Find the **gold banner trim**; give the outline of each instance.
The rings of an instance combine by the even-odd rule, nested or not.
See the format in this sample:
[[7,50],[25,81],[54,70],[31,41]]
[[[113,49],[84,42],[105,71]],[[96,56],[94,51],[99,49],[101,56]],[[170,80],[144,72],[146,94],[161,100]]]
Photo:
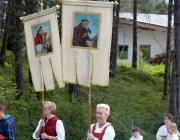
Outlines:
[[54,7],[46,10],[40,11],[36,13],[26,16],[20,18],[23,22],[37,18],[43,16],[47,15],[51,13],[56,12],[56,9],[60,8],[59,7],[59,5],[57,5]]
[[[62,4],[65,5],[73,5],[77,6],[75,5],[80,6],[85,6],[100,7],[104,7],[109,8],[107,7],[112,8],[114,4],[114,2],[102,2],[90,1],[63,1]],[[109,4],[111,3],[111,5]]]

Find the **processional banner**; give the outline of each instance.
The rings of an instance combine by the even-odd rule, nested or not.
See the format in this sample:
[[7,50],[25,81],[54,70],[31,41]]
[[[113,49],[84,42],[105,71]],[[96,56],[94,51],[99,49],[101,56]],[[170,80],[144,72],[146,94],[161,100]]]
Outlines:
[[112,29],[113,7],[113,3],[111,2],[79,1],[63,1],[62,4],[62,57],[63,81],[65,82],[74,84],[77,83],[80,85],[90,87],[90,85],[108,86],[109,82],[109,64],[111,43]]
[[60,87],[64,87],[64,84],[62,80],[62,74],[61,53],[61,49],[60,42],[58,25],[56,15],[56,7],[54,7],[47,10],[41,11],[37,13],[23,17],[22,19],[24,22],[25,35],[26,39],[27,51],[30,68],[34,88],[36,92],[40,91],[44,91],[44,87],[48,90],[52,90],[55,88],[54,83],[54,78],[52,77],[55,77],[59,86]]

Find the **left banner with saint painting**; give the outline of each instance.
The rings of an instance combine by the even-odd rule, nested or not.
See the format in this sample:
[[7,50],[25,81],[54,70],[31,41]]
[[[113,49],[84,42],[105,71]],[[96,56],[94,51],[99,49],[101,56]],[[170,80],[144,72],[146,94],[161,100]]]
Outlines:
[[36,92],[43,91],[44,91],[44,87],[48,90],[52,90],[55,88],[54,83],[54,78],[52,77],[55,77],[60,88],[65,86],[62,80],[61,54],[61,51],[59,33],[58,25],[56,15],[56,8],[58,7],[54,7],[37,13],[32,14],[22,18],[23,22],[24,20],[24,25],[26,41],[28,58],[30,67],[30,71],[31,71],[34,88]]

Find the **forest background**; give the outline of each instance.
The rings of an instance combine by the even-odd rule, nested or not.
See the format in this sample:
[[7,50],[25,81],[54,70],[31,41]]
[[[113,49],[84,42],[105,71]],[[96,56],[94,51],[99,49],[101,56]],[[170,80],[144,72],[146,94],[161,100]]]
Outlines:
[[[147,62],[143,61],[141,54],[139,54],[138,65],[137,69],[131,68],[131,64],[117,62],[116,75],[110,78],[109,86],[107,87],[92,86],[92,122],[96,122],[95,116],[96,106],[99,103],[105,103],[110,105],[111,111],[108,121],[111,122],[116,132],[115,140],[128,140],[131,136],[131,131],[132,127],[137,126],[141,128],[141,133],[144,137],[145,140],[153,140],[158,129],[163,123],[163,114],[168,113],[169,111],[169,95],[165,96],[163,94],[164,71],[165,67],[163,64],[155,66],[151,66]],[[21,140],[25,139],[30,140],[32,139],[32,134],[35,129],[39,119],[41,118],[41,94],[34,91],[31,79],[27,57],[27,53],[23,29],[23,24],[19,19],[19,17],[31,14],[40,10],[39,3],[41,1],[35,0],[0,0],[0,48],[0,100],[4,101],[6,108],[6,113],[12,115],[15,121],[17,132],[16,140]],[[66,132],[66,140],[82,140],[86,139],[87,127],[87,109],[88,97],[87,88],[81,86],[81,90],[80,94],[72,94],[70,91],[68,82],[65,87],[60,89],[56,85],[56,89],[52,91],[45,91],[45,100],[49,100],[54,101],[57,105],[57,110],[56,115],[63,121]],[[167,10],[168,6],[166,2],[162,0],[138,0],[138,13],[157,14],[167,14]],[[133,0],[120,0],[120,12],[133,12]],[[60,3],[48,0],[43,0],[44,5],[44,9],[46,9]],[[21,77],[20,86],[18,83],[17,75]],[[60,31],[61,31],[60,17],[59,20],[58,18]],[[60,16],[61,11],[57,12]]]

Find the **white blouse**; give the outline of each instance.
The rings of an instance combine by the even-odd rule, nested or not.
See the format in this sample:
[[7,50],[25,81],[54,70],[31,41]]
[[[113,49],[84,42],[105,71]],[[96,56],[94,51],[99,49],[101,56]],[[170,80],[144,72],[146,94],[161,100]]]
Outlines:
[[168,134],[167,139],[168,140],[179,140],[178,135],[176,134],[171,134],[173,135]]
[[157,135],[156,133],[156,138],[157,140],[161,140],[162,138],[162,136],[167,136],[168,134],[166,125],[161,126],[158,130]]
[[[57,136],[55,136],[59,139],[57,140],[64,140],[65,138],[65,132],[63,124],[61,120],[57,120],[56,123],[56,130]],[[42,120],[42,118],[39,122],[37,127],[35,131],[32,135],[32,136],[34,139],[38,139],[39,140],[40,138],[41,137],[37,138],[36,138],[35,134],[38,129],[40,128],[40,124]]]
[[[113,140],[115,136],[115,132],[113,126],[111,126],[111,125],[107,127],[105,131],[104,136],[103,135],[102,140]],[[101,133],[103,131],[104,127],[105,127],[111,123],[107,123],[102,127],[100,128],[98,127],[99,125],[98,121],[96,124],[96,128],[94,132],[99,133]],[[92,124],[91,127],[91,131],[92,133],[92,129],[95,124]],[[100,140],[97,138],[93,139],[96,140]]]
[[133,135],[130,139],[131,140],[143,140],[143,136],[139,135],[139,136],[135,138]]

